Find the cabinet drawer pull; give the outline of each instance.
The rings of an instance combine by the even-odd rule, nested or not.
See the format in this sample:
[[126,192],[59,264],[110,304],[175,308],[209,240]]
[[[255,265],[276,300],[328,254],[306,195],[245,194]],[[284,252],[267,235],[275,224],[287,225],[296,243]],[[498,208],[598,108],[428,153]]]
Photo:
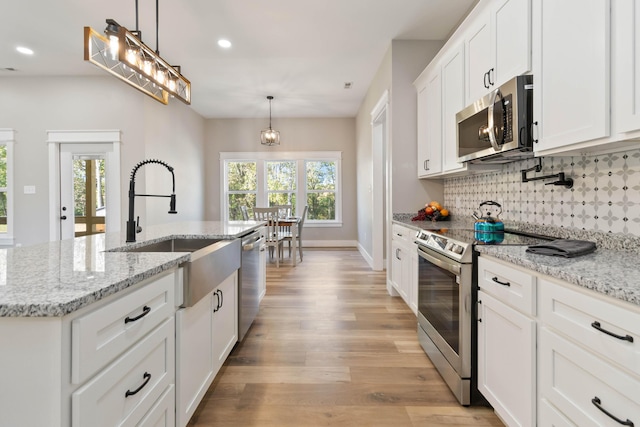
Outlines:
[[138,388],[132,391],[131,390],[127,390],[125,394],[125,398],[136,394],[139,392],[147,385],[151,378],[151,374],[147,373],[146,371],[143,375],[144,381]]
[[504,282],[500,281],[497,277],[493,277],[492,280],[493,281],[501,285],[510,287],[510,282]]
[[125,324],[132,322],[134,322],[142,318],[151,312],[151,308],[145,305],[143,308],[143,312],[139,315],[135,317],[129,317],[127,316],[124,321]]
[[223,292],[220,290],[216,291],[219,292],[219,305],[218,309],[222,308],[223,304]]
[[402,260],[401,259],[398,254],[399,254],[400,249],[397,248],[395,251],[395,255],[398,260]]
[[592,404],[606,415],[617,422],[622,425],[633,427],[635,425],[632,421],[628,419],[624,421],[618,418],[609,412],[601,406],[601,400],[596,396],[591,400]]
[[616,338],[622,340],[628,341],[630,342],[634,342],[634,340],[632,336],[628,335],[625,336],[619,335],[609,331],[602,328],[600,322],[596,321],[595,321],[591,323],[591,326],[599,331]]

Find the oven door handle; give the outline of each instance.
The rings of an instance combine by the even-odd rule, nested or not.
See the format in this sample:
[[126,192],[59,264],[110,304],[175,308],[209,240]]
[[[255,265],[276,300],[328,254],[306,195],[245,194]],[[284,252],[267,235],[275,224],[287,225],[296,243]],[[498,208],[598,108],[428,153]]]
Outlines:
[[422,257],[433,264],[450,272],[459,276],[461,272],[460,264],[447,258],[441,256],[437,254],[432,255],[426,252],[420,247],[418,247],[418,255]]

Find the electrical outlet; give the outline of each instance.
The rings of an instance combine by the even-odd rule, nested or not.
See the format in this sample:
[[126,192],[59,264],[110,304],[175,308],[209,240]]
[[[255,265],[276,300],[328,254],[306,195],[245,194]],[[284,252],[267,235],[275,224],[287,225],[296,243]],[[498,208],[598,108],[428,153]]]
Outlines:
[[24,194],[35,194],[36,192],[36,187],[32,185],[25,185],[24,188]]

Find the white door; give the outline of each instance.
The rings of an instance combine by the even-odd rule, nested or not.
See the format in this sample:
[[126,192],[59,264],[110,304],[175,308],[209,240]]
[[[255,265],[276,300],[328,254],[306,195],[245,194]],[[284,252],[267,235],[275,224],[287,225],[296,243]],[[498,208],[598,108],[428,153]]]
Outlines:
[[[104,159],[104,164],[100,167],[105,179],[100,181],[99,186],[91,188],[95,195],[99,194],[103,197],[100,210],[105,214],[92,212],[93,219],[104,214],[104,229],[113,232],[119,232],[124,221],[121,211],[120,182],[120,131],[48,131],[49,157],[49,216],[50,241],[74,237],[76,233],[74,209],[74,181],[73,168],[74,158],[78,161]],[[88,226],[98,221],[90,221]]]

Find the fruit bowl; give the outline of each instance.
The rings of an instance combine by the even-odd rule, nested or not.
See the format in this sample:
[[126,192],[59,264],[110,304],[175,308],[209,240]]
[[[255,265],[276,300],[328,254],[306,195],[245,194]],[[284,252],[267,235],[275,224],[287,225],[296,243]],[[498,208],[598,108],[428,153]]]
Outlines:
[[450,215],[449,211],[445,208],[441,206],[441,204],[435,201],[426,204],[425,207],[419,210],[417,215],[411,219],[414,221],[445,221],[450,220]]

